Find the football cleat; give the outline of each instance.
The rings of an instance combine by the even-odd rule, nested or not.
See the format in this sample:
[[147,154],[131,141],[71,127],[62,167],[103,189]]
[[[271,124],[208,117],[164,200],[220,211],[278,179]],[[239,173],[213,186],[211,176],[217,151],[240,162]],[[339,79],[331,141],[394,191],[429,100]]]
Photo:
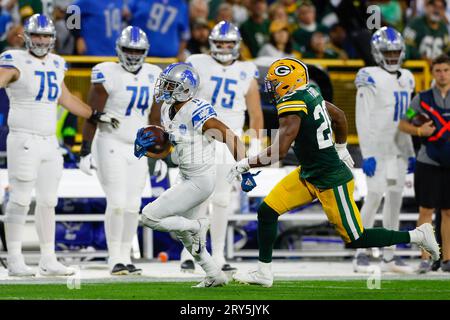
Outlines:
[[34,270],[25,264],[23,256],[19,256],[13,259],[8,259],[8,274],[9,276],[22,277],[28,277],[35,276],[36,274]]
[[195,265],[194,261],[189,259],[190,260],[186,260],[181,263],[181,272],[188,273],[194,273],[195,271]]
[[191,254],[195,256],[195,255],[199,255],[206,246],[206,238],[207,232],[209,228],[209,220],[206,218],[202,218],[197,220],[199,222],[200,226],[198,231],[193,233],[192,234],[192,250]]
[[220,272],[216,277],[208,277],[210,276],[205,277],[205,279],[198,284],[194,286],[191,287],[196,288],[216,287],[227,285],[226,284],[228,283],[228,279],[224,272]]
[[428,260],[421,260],[421,261],[418,267],[417,272],[420,274],[424,274],[430,271],[431,269],[431,262]]
[[441,268],[443,272],[450,272],[450,260],[447,260],[444,262],[445,261],[441,262]]
[[440,259],[440,249],[435,237],[434,230],[433,226],[429,223],[425,223],[420,226],[416,228],[413,232],[416,232],[419,237],[417,244],[420,248],[426,251],[430,254],[433,261],[436,261]]
[[353,260],[352,265],[353,263],[353,269],[355,273],[370,273],[370,269],[369,271],[370,266],[369,257],[367,254],[363,253],[359,253]]
[[51,257],[53,258],[41,259],[41,260],[39,264],[39,273],[43,276],[69,276],[74,275],[76,271],[72,268],[64,266],[64,265],[57,261],[56,257]]
[[128,275],[129,273],[129,269],[125,265],[121,263],[116,263],[111,271],[111,275]]
[[143,270],[141,268],[137,268],[134,264],[127,264],[126,267],[127,268],[130,275],[141,275]]
[[438,271],[440,269],[443,262],[440,260],[436,261],[435,260],[432,264],[431,269],[431,271]]
[[255,270],[245,273],[238,273],[234,275],[233,274],[233,279],[238,282],[243,284],[260,285],[264,287],[271,287],[273,283],[273,275],[271,274],[264,274],[259,270]]
[[237,270],[237,268],[233,267],[229,264],[226,263],[225,265],[224,263],[221,270],[225,272],[236,272]]
[[384,272],[390,272],[404,274],[410,274],[414,272],[413,268],[409,265],[404,262],[400,257],[396,257],[391,260],[387,261],[383,259],[381,265],[381,270]]

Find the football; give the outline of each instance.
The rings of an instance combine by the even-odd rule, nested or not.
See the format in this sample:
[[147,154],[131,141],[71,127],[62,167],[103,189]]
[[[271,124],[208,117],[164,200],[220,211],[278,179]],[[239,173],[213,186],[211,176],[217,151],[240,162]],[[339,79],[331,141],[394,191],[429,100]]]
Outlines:
[[160,159],[166,157],[169,152],[171,145],[169,138],[169,134],[162,127],[154,125],[150,125],[144,129],[144,133],[152,132],[152,135],[156,137],[155,144],[147,148],[147,152],[146,155],[147,157]]
[[411,123],[415,126],[419,127],[423,125],[425,123],[429,121],[430,121],[430,119],[428,115],[424,113],[419,113],[413,117],[411,121]]

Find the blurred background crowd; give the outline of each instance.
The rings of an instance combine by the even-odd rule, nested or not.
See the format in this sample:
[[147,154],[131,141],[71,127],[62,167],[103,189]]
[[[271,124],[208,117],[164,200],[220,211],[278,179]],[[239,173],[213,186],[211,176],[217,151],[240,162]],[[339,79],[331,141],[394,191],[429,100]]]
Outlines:
[[[358,0],[350,1],[332,0],[157,0],[0,0],[0,52],[7,48],[23,47],[23,40],[20,36],[24,21],[34,13],[44,13],[53,16],[57,30],[56,52],[63,55],[115,56],[115,42],[121,30],[127,25],[137,25],[147,33],[151,45],[149,57],[176,57],[181,61],[191,54],[208,52],[208,33],[217,22],[224,20],[232,22],[239,26],[243,40],[241,59],[250,59],[266,56],[274,57],[289,56],[300,58],[335,59],[363,59],[367,64],[372,62],[369,42],[372,31],[366,26],[373,11],[379,10],[381,19],[380,24],[394,27],[403,34],[407,43],[407,59],[423,59],[430,60],[449,50],[450,5],[445,0],[382,0],[378,1]],[[378,5],[377,9],[369,9],[373,5]],[[77,27],[77,17],[82,24]],[[69,6],[77,5],[79,10]]]

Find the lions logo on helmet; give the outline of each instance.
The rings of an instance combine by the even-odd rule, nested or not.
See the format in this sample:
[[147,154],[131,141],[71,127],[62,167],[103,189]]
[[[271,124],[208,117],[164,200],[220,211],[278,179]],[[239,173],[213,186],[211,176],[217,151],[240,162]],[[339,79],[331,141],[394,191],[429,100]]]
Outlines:
[[293,58],[283,58],[276,61],[269,67],[265,80],[266,93],[267,92],[272,95],[272,102],[275,103],[285,95],[293,92],[298,89],[301,89],[309,84],[309,75],[307,66],[302,62]]

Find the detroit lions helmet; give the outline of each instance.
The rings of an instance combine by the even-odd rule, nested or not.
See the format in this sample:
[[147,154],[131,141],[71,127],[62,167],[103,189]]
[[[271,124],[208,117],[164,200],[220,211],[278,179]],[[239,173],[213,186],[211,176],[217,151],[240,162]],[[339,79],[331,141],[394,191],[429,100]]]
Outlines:
[[[239,52],[241,39],[242,39],[238,28],[230,22],[222,21],[213,28],[209,36],[209,42],[211,50],[211,56],[220,62],[226,63],[230,61],[235,60],[239,57]],[[233,42],[235,45],[231,48],[220,48],[216,42]]]
[[[42,57],[49,53],[53,48],[55,44],[56,38],[56,31],[53,23],[51,19],[46,16],[42,14],[33,14],[26,22],[24,28],[24,35],[25,45],[28,50],[38,57]],[[39,39],[38,41],[32,41],[32,35],[46,35],[50,36],[50,41],[43,41]]]
[[382,27],[373,34],[371,41],[371,48],[374,59],[379,66],[383,68],[389,72],[395,72],[400,69],[401,66],[405,57],[405,43],[403,38],[401,34],[393,28],[389,27]]
[[163,101],[169,104],[172,104],[176,102],[185,102],[192,98],[196,94],[200,82],[198,72],[193,68],[191,64],[185,63],[173,63],[164,69],[164,70],[160,75],[156,83],[155,96],[157,102]]
[[133,73],[140,69],[145,60],[150,46],[146,34],[139,27],[133,26],[129,26],[122,31],[120,36],[116,42],[116,50],[121,66],[126,70]]

